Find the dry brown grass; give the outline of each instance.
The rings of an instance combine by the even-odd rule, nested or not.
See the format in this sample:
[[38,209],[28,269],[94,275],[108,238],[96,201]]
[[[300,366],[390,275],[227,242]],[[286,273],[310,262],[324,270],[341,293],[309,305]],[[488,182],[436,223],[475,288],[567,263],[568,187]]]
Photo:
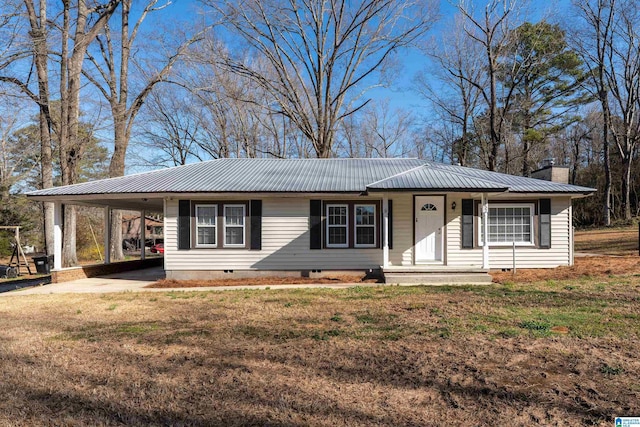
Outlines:
[[262,277],[231,279],[184,280],[164,279],[157,281],[145,287],[152,288],[183,288],[206,287],[235,286],[264,286],[294,284],[321,284],[344,283],[377,283],[379,279],[369,277],[365,275],[336,275],[332,276],[314,278],[306,277]]
[[526,283],[548,280],[559,280],[578,279],[582,277],[593,278],[607,277],[613,275],[620,276],[640,274],[640,257],[636,256],[617,257],[603,256],[592,256],[576,258],[573,266],[564,266],[552,269],[517,269],[515,275],[510,271],[492,271],[491,274],[494,283],[505,283],[509,282]]
[[575,232],[575,250],[578,251],[606,255],[619,255],[623,256],[634,255],[638,255],[638,226],[631,227],[590,229],[580,230]]
[[82,295],[16,296],[0,299],[0,425],[263,425],[278,426],[311,425],[612,425],[614,415],[640,414],[640,362],[638,358],[640,279],[631,276],[623,281],[609,278],[519,286],[411,288],[393,287],[215,292],[137,293]]

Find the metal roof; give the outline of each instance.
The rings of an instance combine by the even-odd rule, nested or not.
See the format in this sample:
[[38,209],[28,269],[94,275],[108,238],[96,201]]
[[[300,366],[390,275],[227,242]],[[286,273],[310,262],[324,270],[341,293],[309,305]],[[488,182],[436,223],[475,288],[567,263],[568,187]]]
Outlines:
[[220,159],[142,173],[61,187],[49,188],[28,193],[29,197],[42,198],[59,196],[100,195],[128,195],[162,193],[238,193],[261,192],[347,193],[354,192],[396,190],[503,191],[549,193],[592,193],[594,189],[550,182],[415,159]]
[[454,165],[450,165],[434,162],[425,162],[426,166],[474,179],[480,179],[490,181],[502,185],[507,186],[509,192],[518,193],[570,193],[589,194],[595,192],[597,189],[543,180],[495,172]]
[[225,158],[115,178],[106,179],[63,187],[45,189],[28,193],[32,196],[146,193],[254,192],[364,192],[368,184],[413,168],[424,163],[417,159],[277,159]]
[[446,190],[459,191],[463,190],[470,191],[493,191],[502,192],[506,191],[510,188],[506,185],[492,181],[469,177],[436,168],[424,164],[416,168],[379,181],[371,184],[366,187],[371,191],[392,190]]

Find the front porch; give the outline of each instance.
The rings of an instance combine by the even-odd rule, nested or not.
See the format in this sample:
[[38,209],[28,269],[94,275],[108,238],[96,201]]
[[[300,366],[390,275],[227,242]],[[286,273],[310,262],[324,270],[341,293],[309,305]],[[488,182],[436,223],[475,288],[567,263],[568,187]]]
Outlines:
[[[435,274],[460,274],[486,272],[490,269],[490,252],[488,242],[476,242],[474,234],[479,234],[481,227],[483,234],[487,234],[489,205],[489,199],[499,196],[494,193],[460,192],[441,192],[421,193],[409,192],[382,193],[382,245],[383,253],[381,265],[382,270],[394,274],[418,274],[422,273]],[[482,222],[469,223],[469,219],[474,216],[472,199],[477,201],[477,215],[482,218]]]

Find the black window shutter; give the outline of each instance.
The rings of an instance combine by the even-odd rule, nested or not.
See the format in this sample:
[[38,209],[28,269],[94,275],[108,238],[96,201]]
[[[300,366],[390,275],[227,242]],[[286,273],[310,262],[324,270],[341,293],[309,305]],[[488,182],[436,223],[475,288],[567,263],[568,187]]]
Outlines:
[[322,200],[310,200],[310,249],[322,249]]
[[389,249],[393,249],[393,205],[392,200],[388,200],[388,245]]
[[539,248],[551,248],[551,199],[540,199],[539,204]]
[[473,218],[474,214],[473,203],[474,203],[472,199],[462,199],[462,222],[461,226],[462,242],[462,248],[466,248],[470,249],[473,248],[473,234],[474,230],[473,223]]
[[191,225],[190,217],[191,215],[191,202],[188,200],[179,200],[178,213],[178,249],[182,250],[186,249],[190,249],[191,243],[190,231]]
[[251,236],[250,249],[255,250],[261,250],[262,224],[262,200],[250,200],[250,230]]

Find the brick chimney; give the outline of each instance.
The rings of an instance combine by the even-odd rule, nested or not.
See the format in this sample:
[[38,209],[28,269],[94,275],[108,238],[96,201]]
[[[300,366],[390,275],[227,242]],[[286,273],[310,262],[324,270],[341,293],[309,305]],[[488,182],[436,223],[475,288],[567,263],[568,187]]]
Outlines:
[[556,166],[553,158],[543,159],[543,166],[539,169],[531,173],[531,178],[545,180],[559,183],[568,184],[569,180],[569,168],[566,166]]

